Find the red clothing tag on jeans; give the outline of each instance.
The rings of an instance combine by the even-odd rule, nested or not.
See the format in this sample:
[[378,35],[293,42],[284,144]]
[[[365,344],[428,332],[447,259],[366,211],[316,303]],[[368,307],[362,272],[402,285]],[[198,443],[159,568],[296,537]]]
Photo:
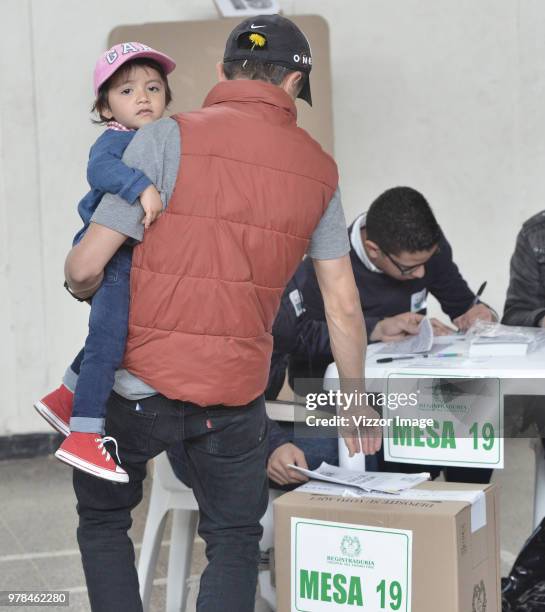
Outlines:
[[206,421],[206,425],[208,429],[212,429],[212,423],[210,419],[207,419]]

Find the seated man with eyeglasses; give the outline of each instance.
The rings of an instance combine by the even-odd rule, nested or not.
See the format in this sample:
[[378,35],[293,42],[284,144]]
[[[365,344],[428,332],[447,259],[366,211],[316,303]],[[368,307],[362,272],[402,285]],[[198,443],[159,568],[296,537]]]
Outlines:
[[[453,261],[452,250],[424,196],[411,187],[395,187],[384,192],[374,201],[367,212],[363,212],[348,229],[351,247],[350,256],[365,318],[369,342],[401,340],[418,332],[419,323],[426,314],[428,294],[433,294],[458,331],[466,331],[476,319],[497,320],[496,313],[476,298]],[[281,308],[273,329],[275,345],[266,399],[275,399],[282,385],[288,367],[291,387],[295,378],[322,378],[328,365],[333,361],[321,295],[311,261],[304,260],[283,295]],[[326,460],[336,460],[334,440],[297,439],[293,445],[293,434],[286,425],[271,427],[270,440],[269,476],[282,485],[302,480],[285,466],[290,463],[315,463],[308,452],[304,453],[298,446],[309,447],[311,455],[319,457],[315,446],[328,452]],[[460,468],[452,468],[446,479],[479,482],[489,480],[491,471]],[[431,319],[435,335],[455,333],[455,329],[435,319]]]

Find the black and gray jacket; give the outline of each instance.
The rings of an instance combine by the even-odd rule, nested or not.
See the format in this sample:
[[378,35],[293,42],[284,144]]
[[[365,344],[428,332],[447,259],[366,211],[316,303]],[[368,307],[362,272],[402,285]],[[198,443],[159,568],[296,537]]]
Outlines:
[[[425,314],[427,297],[430,292],[439,302],[443,310],[452,319],[464,314],[471,306],[475,297],[453,261],[451,246],[442,234],[439,243],[440,251],[427,262],[424,277],[401,281],[384,274],[369,270],[360,259],[351,245],[350,257],[365,319],[368,338],[378,322],[384,318],[411,311]],[[306,259],[300,264],[295,276],[283,294],[282,305],[273,329],[275,354],[279,351],[289,354],[289,368],[290,378],[322,378],[327,367],[333,361],[323,302],[311,259]],[[292,301],[296,289],[300,298],[300,308],[296,308]],[[273,355],[273,366],[278,365],[279,355]]]
[[541,211],[525,222],[518,235],[510,266],[510,279],[502,322],[507,325],[536,326],[545,315],[545,211]]

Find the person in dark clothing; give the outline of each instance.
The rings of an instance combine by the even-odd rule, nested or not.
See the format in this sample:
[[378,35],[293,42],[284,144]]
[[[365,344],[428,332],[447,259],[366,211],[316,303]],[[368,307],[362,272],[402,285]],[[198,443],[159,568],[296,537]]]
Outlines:
[[[517,237],[515,249],[510,262],[510,278],[502,321],[506,325],[545,328],[545,210],[534,215],[524,223]],[[519,605],[523,602],[533,601],[542,584],[539,573],[542,562],[542,556],[545,520],[531,535],[520,552],[507,578],[502,578],[502,609],[508,612],[522,609]],[[543,412],[544,396],[515,396],[510,398],[509,415],[515,415],[520,412],[523,418],[514,417],[516,434],[523,431],[535,423],[545,449],[545,419]]]
[[[498,319],[494,311],[476,298],[453,260],[452,248],[442,231],[426,199],[417,191],[409,187],[396,187],[386,191],[375,200],[367,212],[362,213],[348,229],[351,247],[350,256],[364,314],[369,342],[400,340],[417,332],[419,323],[426,314],[428,295],[432,293],[458,330],[465,331],[478,319],[487,320]],[[282,306],[274,325],[274,350],[266,398],[275,399],[288,367],[290,386],[298,378],[322,378],[328,365],[333,361],[323,304],[311,261],[304,260],[283,295]],[[301,462],[301,454],[310,443],[308,438],[301,438],[293,445],[293,434],[288,426],[275,424],[269,430],[269,476],[281,484],[287,484],[292,473],[283,466],[297,458]],[[447,468],[446,473],[447,480],[473,482],[489,482],[492,471],[472,468]],[[380,468],[390,471],[415,471],[415,466],[383,462],[379,456]],[[435,319],[431,319],[435,335],[453,334],[455,330]],[[437,475],[438,468],[430,468],[431,473]],[[314,455],[317,440],[312,439]],[[419,472],[424,466],[416,466]]]
[[[506,325],[532,327],[545,327],[545,211],[541,211],[526,221],[523,225],[517,237],[515,249],[511,259],[510,268],[510,280],[507,293],[502,323]],[[545,419],[542,408],[545,398],[541,396],[510,397],[510,415],[513,419],[517,431],[524,431],[529,425],[536,424],[545,447]],[[515,417],[519,412],[519,408],[522,412],[522,416]]]
[[525,222],[517,237],[515,250],[511,259],[510,270],[510,279],[502,321],[505,325],[511,325],[533,327],[545,327],[545,211],[541,211]]

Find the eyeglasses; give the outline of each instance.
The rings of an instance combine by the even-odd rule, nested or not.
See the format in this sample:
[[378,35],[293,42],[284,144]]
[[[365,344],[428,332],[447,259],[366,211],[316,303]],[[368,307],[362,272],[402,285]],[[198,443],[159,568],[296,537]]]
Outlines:
[[419,268],[425,265],[431,258],[435,256],[440,252],[440,248],[438,246],[432,255],[431,255],[429,259],[422,263],[412,266],[404,266],[395,261],[390,254],[385,251],[381,249],[383,253],[391,262],[398,270],[402,276],[408,276]]

